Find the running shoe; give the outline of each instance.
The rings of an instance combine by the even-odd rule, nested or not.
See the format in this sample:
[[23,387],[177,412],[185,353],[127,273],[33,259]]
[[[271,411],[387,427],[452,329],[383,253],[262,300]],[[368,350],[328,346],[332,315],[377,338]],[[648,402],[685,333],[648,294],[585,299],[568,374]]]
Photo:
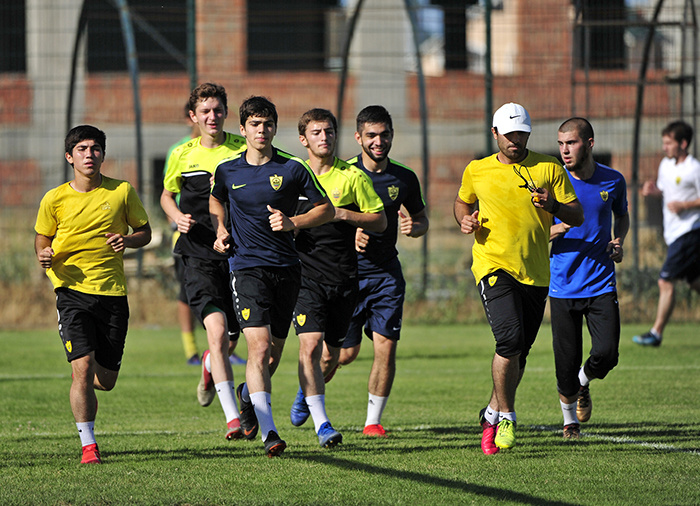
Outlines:
[[231,365],[244,365],[246,364],[246,360],[234,353],[229,356],[229,361]]
[[90,444],[82,447],[82,457],[81,464],[102,464],[100,453],[97,444]]
[[563,431],[563,438],[567,440],[576,440],[580,439],[580,424],[576,423],[572,423],[564,426]]
[[324,422],[319,429],[318,434],[319,442],[322,447],[326,448],[330,448],[334,447],[342,442],[342,435],[338,432],[331,426],[330,422]]
[[209,350],[206,350],[203,354],[201,364],[202,362],[202,372],[199,383],[197,387],[197,398],[201,406],[205,407],[210,405],[216,395],[215,388],[211,374],[206,368],[205,364],[207,356],[209,355]]
[[499,452],[499,448],[495,445],[494,441],[497,433],[498,426],[487,421],[484,416],[485,408],[483,408],[479,414],[479,422],[482,428],[481,448],[484,454],[491,455]]
[[253,404],[249,401],[245,402],[242,397],[242,391],[245,383],[241,383],[237,388],[236,393],[240,410],[240,422],[244,439],[253,440],[256,436],[258,432],[258,423]]
[[363,434],[367,436],[377,437],[381,437],[385,438],[388,437],[388,434],[381,424],[372,424],[364,427]]
[[494,441],[496,446],[503,449],[508,449],[516,445],[515,436],[515,429],[516,423],[508,419],[504,419],[499,422],[496,435]]
[[[280,455],[286,448],[286,442],[280,438],[278,434],[274,431],[269,431],[266,439],[264,443],[266,452],[268,457],[272,458]],[[256,429],[257,432],[257,426]]]
[[202,362],[197,354],[192,355],[187,361],[187,365],[197,366],[201,366]]
[[661,342],[661,338],[658,337],[650,331],[649,331],[641,335],[633,336],[633,342],[643,346],[651,346],[656,347],[660,346]]
[[587,384],[585,387],[581,387],[579,391],[577,402],[577,407],[576,412],[579,422],[586,422],[590,419],[592,411],[592,401],[590,396],[589,387]]
[[300,426],[304,424],[310,416],[310,412],[307,404],[305,400],[305,397],[301,387],[300,386],[292,407],[290,411],[290,415],[291,423],[295,426]]
[[237,418],[227,422],[227,432],[225,438],[228,440],[237,440],[243,438],[243,432],[241,428],[240,420]]

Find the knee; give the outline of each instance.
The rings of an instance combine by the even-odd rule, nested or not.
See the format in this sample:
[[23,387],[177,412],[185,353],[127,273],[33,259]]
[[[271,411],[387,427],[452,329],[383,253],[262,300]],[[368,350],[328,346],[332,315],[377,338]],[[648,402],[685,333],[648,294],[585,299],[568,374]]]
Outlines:
[[346,366],[353,362],[359,354],[360,348],[361,347],[358,346],[350,348],[345,348],[341,350],[338,362],[341,366]]

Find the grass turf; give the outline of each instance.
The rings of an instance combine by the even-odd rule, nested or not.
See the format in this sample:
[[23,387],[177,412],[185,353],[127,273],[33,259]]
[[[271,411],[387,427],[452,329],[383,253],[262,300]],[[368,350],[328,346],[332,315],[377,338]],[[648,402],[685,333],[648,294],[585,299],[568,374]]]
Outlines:
[[[517,398],[518,425],[516,447],[493,456],[482,455],[477,413],[488,402],[493,344],[488,325],[405,327],[398,349],[398,369],[393,391],[382,421],[391,434],[387,439],[371,439],[361,434],[366,412],[366,385],[373,352],[367,339],[356,362],[340,370],[327,388],[327,409],[335,428],[345,436],[340,448],[320,449],[311,419],[299,429],[290,425],[289,410],[297,389],[297,339],[290,334],[281,365],[273,379],[273,409],[276,425],[289,446],[281,458],[266,459],[261,440],[226,442],[224,417],[217,400],[206,409],[197,404],[195,392],[200,368],[185,365],[177,329],[131,329],[120,378],[113,392],[100,392],[96,433],[105,464],[101,466],[79,466],[80,444],[67,400],[71,374],[55,330],[0,332],[0,397],[0,504],[480,504],[496,501],[506,504],[700,504],[700,409],[697,402],[700,385],[700,343],[696,326],[670,325],[661,348],[643,348],[631,343],[631,335],[647,330],[641,325],[623,327],[620,364],[605,380],[592,382],[593,417],[582,428],[582,439],[574,444],[561,440],[561,416],[555,384],[550,329],[544,324],[531,355]],[[234,366],[236,384],[244,378],[244,366]],[[238,350],[245,356],[245,343]]]

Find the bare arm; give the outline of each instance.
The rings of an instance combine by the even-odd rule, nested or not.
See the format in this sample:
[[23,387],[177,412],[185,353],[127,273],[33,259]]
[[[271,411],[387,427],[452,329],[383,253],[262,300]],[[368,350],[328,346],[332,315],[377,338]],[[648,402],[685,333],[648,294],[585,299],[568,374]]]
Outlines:
[[177,225],[177,230],[181,233],[188,233],[196,222],[190,214],[185,214],[181,212],[176,202],[175,198],[177,194],[165,189],[161,193],[160,202],[161,206],[170,221]]
[[630,218],[628,213],[620,216],[615,216],[613,231],[614,238],[608,243],[606,250],[610,254],[610,258],[617,263],[621,262],[624,254],[623,247],[624,241],[629,230],[630,222]]
[[481,226],[479,219],[479,212],[476,208],[476,203],[472,204],[465,203],[459,196],[457,196],[454,203],[453,210],[454,216],[460,227],[461,232],[465,234],[470,234],[476,232]]
[[428,231],[429,223],[425,207],[422,210],[417,213],[406,216],[399,210],[398,212],[399,216],[399,222],[400,232],[404,235],[415,238],[422,236]]
[[41,234],[36,234],[35,239],[35,252],[38,260],[42,268],[50,268],[52,264],[52,259],[54,252],[51,246],[52,245],[53,237],[45,236]]
[[550,242],[554,239],[559,236],[564,235],[568,232],[571,226],[565,223],[562,222],[555,224],[550,227]]
[[299,215],[288,217],[278,210],[268,205],[268,211],[271,213],[269,219],[271,227],[273,231],[290,231],[318,226],[332,220],[335,215],[335,209],[327,196],[325,198],[313,204],[313,208],[307,212]]
[[112,247],[115,252],[119,252],[123,251],[127,248],[140,248],[146,245],[151,241],[152,233],[150,224],[146,223],[146,224],[133,230],[132,234],[125,235],[110,233],[104,234],[107,238],[107,243]]
[[334,221],[344,221],[356,227],[365,229],[374,232],[381,232],[385,230],[387,226],[387,222],[386,213],[383,211],[376,213],[366,213],[353,211],[342,208],[335,208],[335,216]]
[[696,200],[684,201],[673,201],[668,203],[667,207],[670,211],[674,213],[679,214],[684,211],[692,210],[700,207],[700,199],[694,199]]

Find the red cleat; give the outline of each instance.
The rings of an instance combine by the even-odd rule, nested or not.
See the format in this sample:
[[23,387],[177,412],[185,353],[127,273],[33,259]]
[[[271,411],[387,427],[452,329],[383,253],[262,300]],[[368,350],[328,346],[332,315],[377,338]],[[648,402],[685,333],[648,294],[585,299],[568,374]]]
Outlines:
[[235,418],[227,423],[228,430],[225,436],[227,440],[235,440],[243,438],[243,433],[239,419]]
[[381,424],[372,424],[364,427],[363,434],[367,436],[377,437],[381,437],[385,438],[388,437],[388,434]]
[[82,447],[82,457],[81,464],[102,464],[100,453],[97,444],[91,444],[86,446]]

